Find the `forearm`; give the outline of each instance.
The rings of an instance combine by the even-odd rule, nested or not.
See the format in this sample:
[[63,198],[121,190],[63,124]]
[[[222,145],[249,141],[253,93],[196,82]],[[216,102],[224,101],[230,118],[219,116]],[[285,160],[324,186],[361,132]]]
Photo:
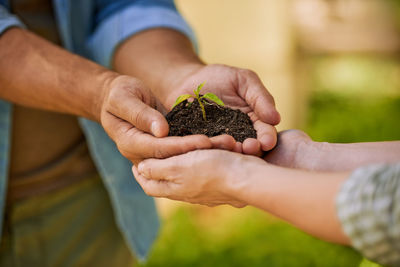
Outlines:
[[22,105],[82,116],[99,121],[100,115],[101,103],[105,93],[105,88],[116,74],[90,61],[66,51],[27,31],[17,28],[12,28],[0,36],[0,88],[0,98]]
[[232,195],[247,204],[257,207],[285,220],[306,232],[310,234],[328,241],[343,244],[349,244],[349,239],[344,235],[336,213],[335,198],[343,181],[348,177],[349,173],[315,173],[297,170],[288,169],[265,164],[258,164],[245,169],[251,170],[250,175],[243,176],[235,174],[243,180],[236,183],[231,183],[239,185],[230,189]]
[[347,144],[327,143],[322,143],[314,142],[310,145],[307,145],[299,150],[305,153],[298,153],[299,161],[302,161],[297,165],[302,166],[307,166],[307,169],[321,171],[345,171],[352,170],[361,166],[376,163],[389,163],[400,162],[400,141],[394,141],[390,142],[380,142],[358,143]]
[[157,28],[145,31],[134,36],[123,42],[117,50],[113,59],[113,68],[120,73],[134,76],[145,82],[151,89],[158,99],[167,99],[170,92],[174,89],[181,79],[204,65],[197,56],[189,39],[182,34],[174,30]]

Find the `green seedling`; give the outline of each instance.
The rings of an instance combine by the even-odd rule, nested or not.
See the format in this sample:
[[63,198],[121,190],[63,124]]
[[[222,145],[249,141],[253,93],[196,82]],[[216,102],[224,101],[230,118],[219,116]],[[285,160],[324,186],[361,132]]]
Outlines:
[[222,100],[212,93],[206,93],[205,95],[201,96],[200,95],[200,91],[204,85],[206,83],[204,82],[198,86],[194,91],[194,95],[188,94],[184,94],[178,97],[173,107],[173,108],[182,102],[190,98],[197,99],[198,102],[201,108],[203,117],[205,121],[207,121],[206,116],[206,114],[203,101],[204,98],[208,99],[218,104],[218,105],[225,106],[225,105]]

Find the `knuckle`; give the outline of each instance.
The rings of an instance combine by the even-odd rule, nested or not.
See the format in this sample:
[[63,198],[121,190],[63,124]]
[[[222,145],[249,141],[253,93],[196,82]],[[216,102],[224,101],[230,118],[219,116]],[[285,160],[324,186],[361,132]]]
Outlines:
[[105,100],[105,105],[108,106],[113,106],[118,104],[120,97],[120,90],[116,87],[112,87],[114,88],[111,88],[108,94],[108,96]]
[[157,158],[163,158],[164,153],[163,153],[161,149],[158,148],[154,150],[154,157]]
[[142,184],[142,188],[146,195],[154,197],[160,197],[160,195],[161,194],[157,193],[156,187],[154,187],[154,184],[146,183],[143,186]]
[[153,169],[150,167],[149,169],[148,167],[146,174],[145,175],[147,179],[153,179],[154,175]]
[[260,100],[262,96],[259,94],[251,94],[250,97],[250,101],[256,105],[263,102],[260,101]]
[[254,77],[258,75],[253,71],[248,69],[240,69],[239,72],[241,74],[244,76],[247,76]]
[[134,158],[129,151],[125,149],[125,147],[117,145],[117,147],[120,152],[122,156],[130,160],[133,160]]
[[147,107],[145,106],[141,106],[137,111],[131,112],[130,117],[130,122],[135,126],[142,124],[143,124],[144,121],[146,117],[146,113]]
[[144,185],[143,187],[142,185],[143,191],[144,191],[146,195],[156,197],[156,196],[153,191],[149,188],[149,186]]
[[116,142],[117,147],[122,156],[132,161],[135,161],[136,159],[135,155],[131,151],[129,148],[129,147],[126,142],[120,140],[124,140],[123,138],[119,138],[118,137],[119,141]]
[[161,148],[156,148],[154,151],[154,157],[160,159],[168,158],[168,157],[172,156],[171,153]]
[[132,86],[131,94],[135,97],[147,104],[151,104],[152,100],[152,95],[150,89],[141,81],[137,79],[134,79]]

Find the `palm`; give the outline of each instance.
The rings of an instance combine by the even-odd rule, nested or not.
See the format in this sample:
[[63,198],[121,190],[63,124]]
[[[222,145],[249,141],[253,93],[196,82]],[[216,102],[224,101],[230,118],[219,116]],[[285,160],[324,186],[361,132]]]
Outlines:
[[[211,92],[215,94],[228,106],[234,109],[239,109],[243,112],[249,115],[252,120],[263,149],[268,150],[272,148],[275,144],[275,130],[273,126],[279,122],[279,114],[276,112],[273,99],[256,75],[251,71],[230,67],[223,65],[209,65],[202,68],[184,79],[179,86],[166,100],[163,104],[167,109],[173,106],[176,98],[180,95],[193,93],[193,89],[203,82],[206,82],[202,92]],[[250,154],[254,154],[255,150],[251,149]],[[259,137],[264,136],[264,141]]]

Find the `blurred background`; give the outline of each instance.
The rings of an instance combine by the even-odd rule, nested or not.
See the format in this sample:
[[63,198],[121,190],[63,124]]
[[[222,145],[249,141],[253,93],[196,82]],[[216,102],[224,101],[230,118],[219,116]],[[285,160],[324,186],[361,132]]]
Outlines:
[[[277,130],[299,128],[307,132],[314,140],[333,142],[356,142],[363,141],[400,140],[400,0],[201,0],[175,0],[176,4],[193,28],[197,36],[200,55],[208,63],[221,63],[255,70],[275,98],[283,119]],[[265,213],[252,208],[236,209],[226,206],[212,208],[183,204],[166,200],[157,200],[163,221],[163,227],[149,260],[144,266],[363,266],[379,266],[368,261],[352,249],[327,243],[316,239]]]

